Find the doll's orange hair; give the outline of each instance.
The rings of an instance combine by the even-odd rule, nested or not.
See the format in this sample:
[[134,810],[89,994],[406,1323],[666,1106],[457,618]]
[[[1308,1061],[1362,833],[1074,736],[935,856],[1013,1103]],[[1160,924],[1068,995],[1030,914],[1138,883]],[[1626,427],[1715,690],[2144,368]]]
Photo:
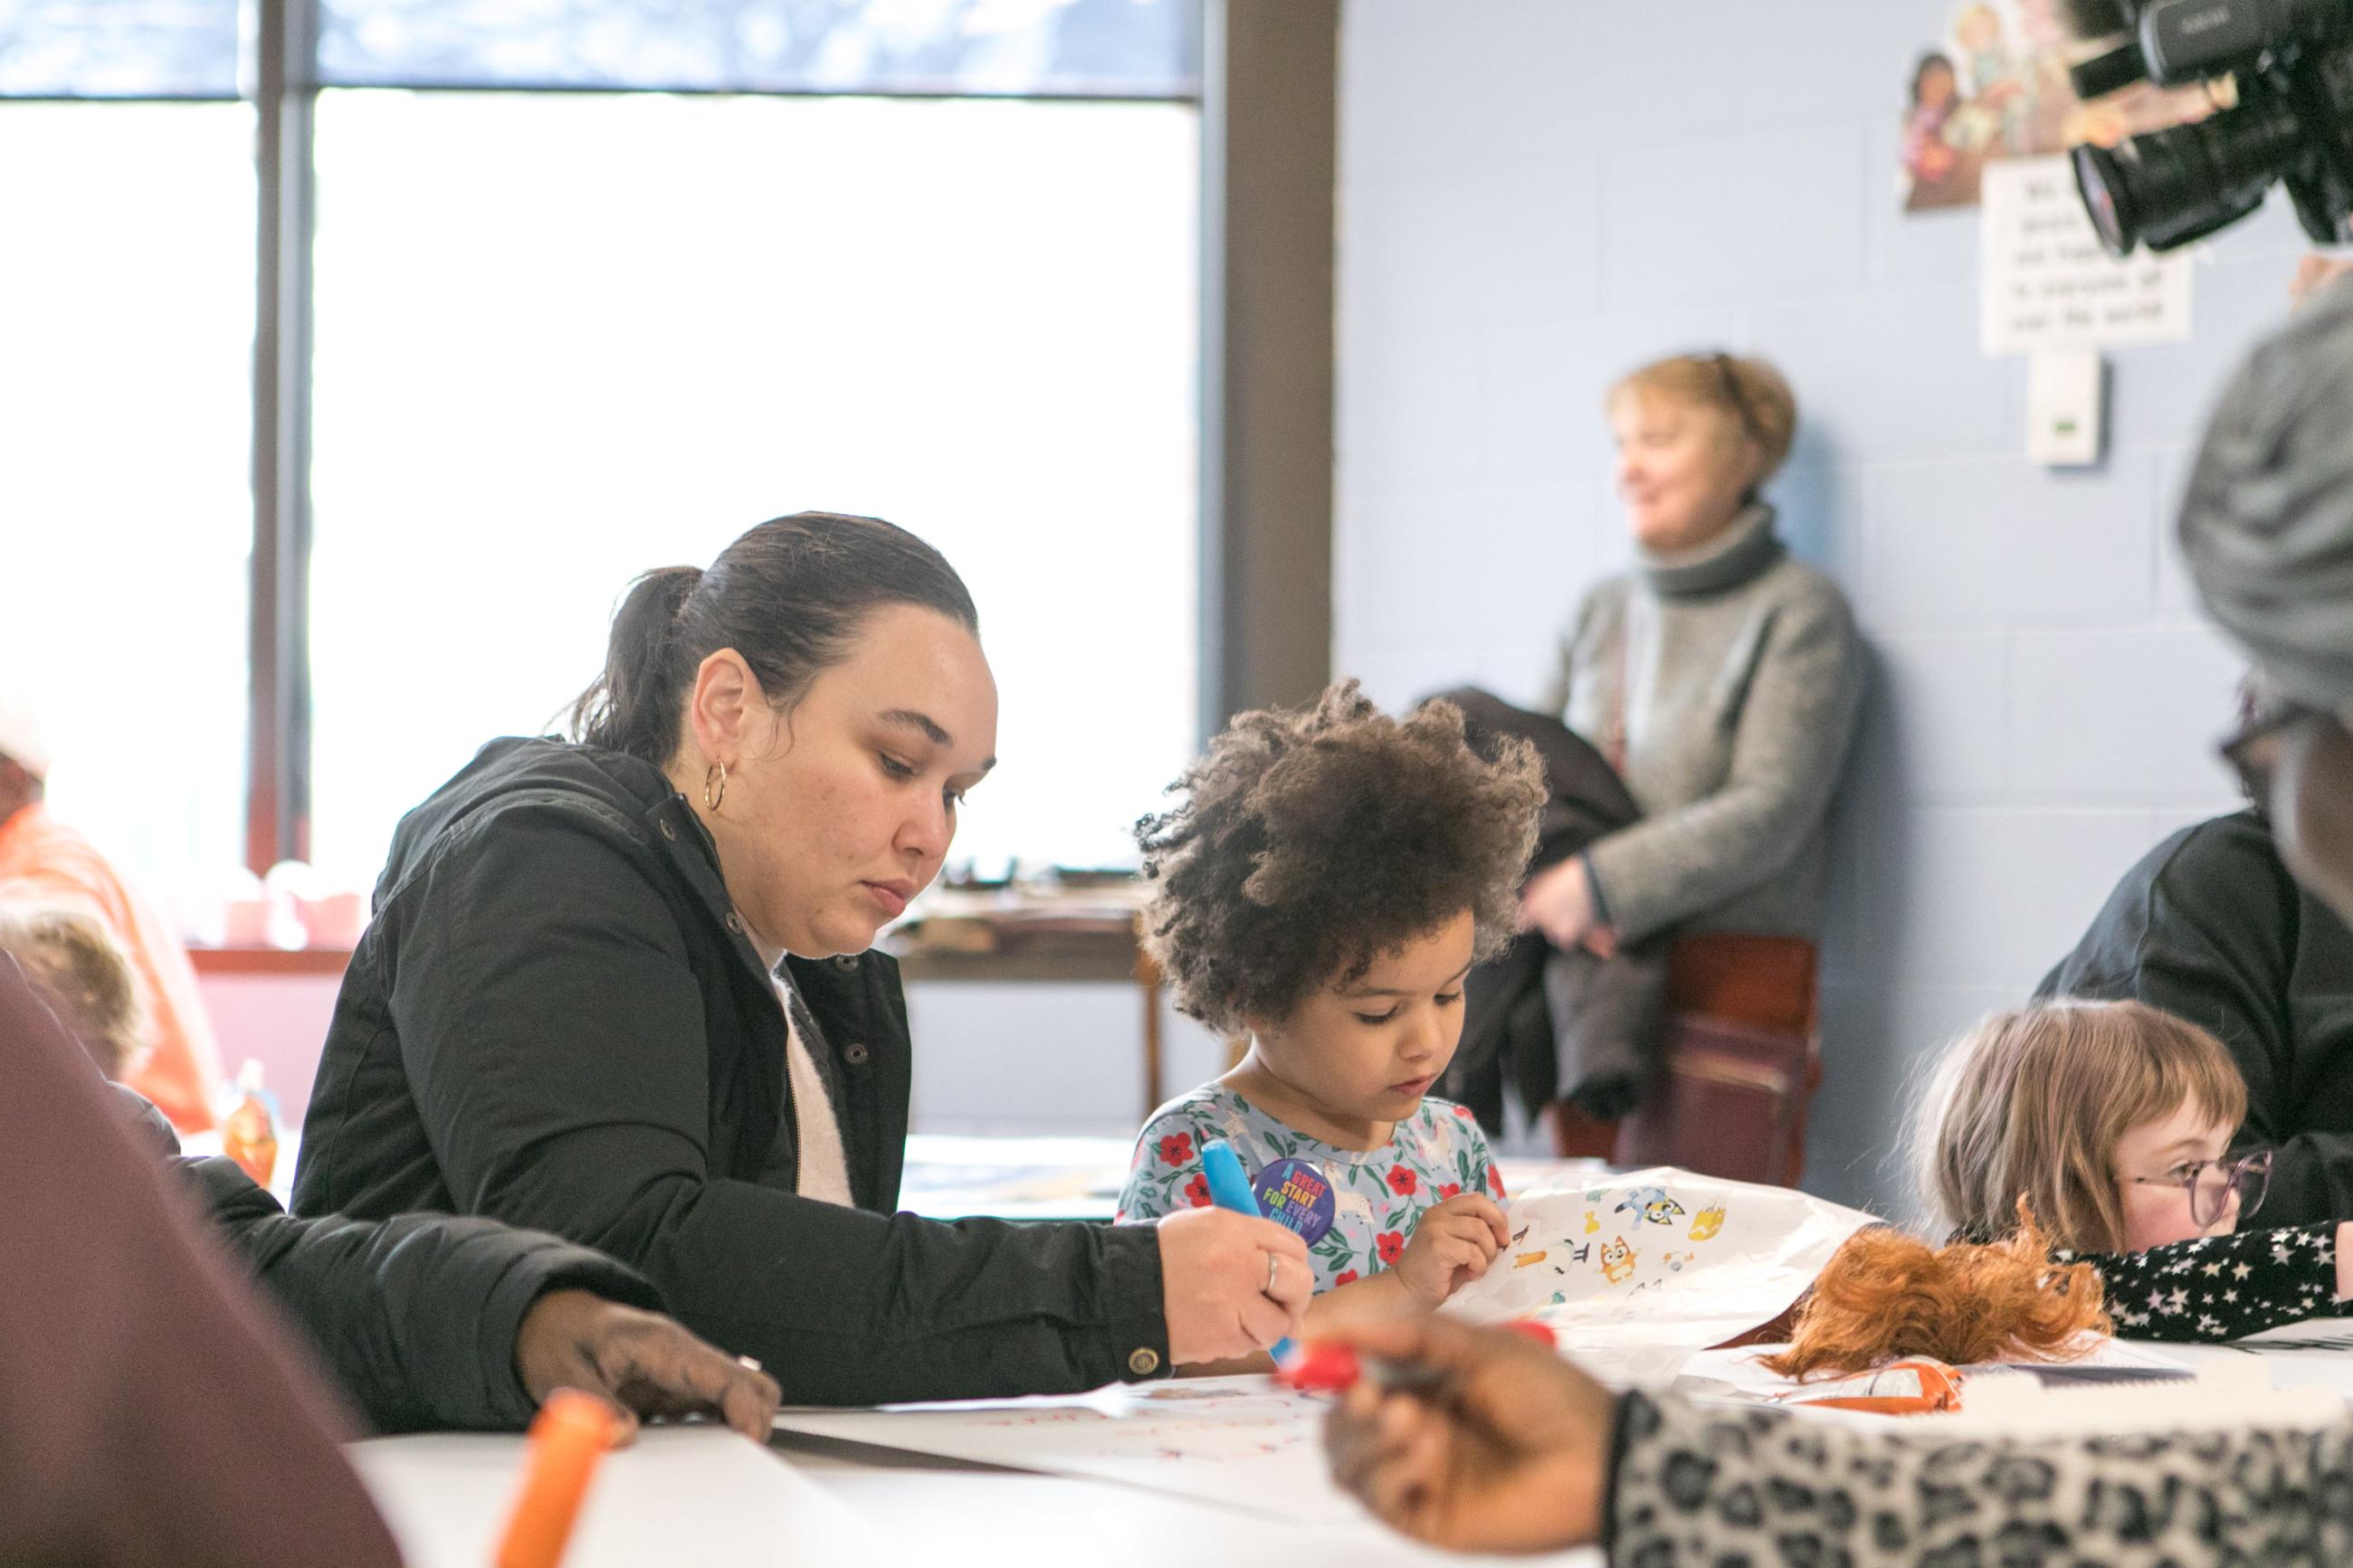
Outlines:
[[1957,1243],[1938,1249],[1893,1227],[1874,1226],[1854,1234],[1834,1255],[1799,1310],[1789,1349],[1761,1363],[1777,1374],[1804,1378],[1818,1373],[1841,1374],[1867,1372],[1905,1356],[1927,1356],[1957,1366],[1996,1361],[2066,1361],[2086,1353],[2093,1342],[2112,1332],[2098,1274],[2087,1264],[2053,1266],[2023,1197],[2019,1199],[2019,1230],[1993,1244]]

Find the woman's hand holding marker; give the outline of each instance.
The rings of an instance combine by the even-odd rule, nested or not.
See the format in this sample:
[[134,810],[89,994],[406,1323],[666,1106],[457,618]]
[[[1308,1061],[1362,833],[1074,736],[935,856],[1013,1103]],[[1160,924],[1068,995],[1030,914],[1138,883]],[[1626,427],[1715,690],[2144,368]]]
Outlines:
[[1170,1215],[1157,1223],[1170,1360],[1178,1364],[1236,1359],[1262,1351],[1302,1330],[1305,1308],[1313,1294],[1313,1275],[1304,1242],[1293,1232],[1275,1222],[1216,1208],[1199,1208]]
[[1433,1308],[1441,1304],[1466,1283],[1482,1277],[1510,1238],[1510,1227],[1500,1207],[1483,1194],[1465,1193],[1434,1205],[1417,1219],[1394,1271],[1409,1292],[1419,1301]]

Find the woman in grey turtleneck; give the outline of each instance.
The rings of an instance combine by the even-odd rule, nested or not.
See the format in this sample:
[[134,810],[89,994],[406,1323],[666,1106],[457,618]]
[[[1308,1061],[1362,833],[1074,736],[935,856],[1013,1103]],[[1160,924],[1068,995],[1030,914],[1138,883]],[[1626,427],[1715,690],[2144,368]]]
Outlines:
[[1584,599],[1567,638],[1549,707],[1613,762],[1645,816],[1530,880],[1524,918],[1562,949],[1582,944],[1602,954],[1672,928],[1814,937],[1819,928],[1826,850],[1825,819],[1849,747],[1864,681],[1863,653],[1843,595],[1828,579],[1787,556],[1759,489],[1789,452],[1797,413],[1785,380],[1764,361],[1714,354],[1663,359],[1626,377],[1607,400],[1619,449],[1616,479],[1638,547],[1637,569],[1597,584]]

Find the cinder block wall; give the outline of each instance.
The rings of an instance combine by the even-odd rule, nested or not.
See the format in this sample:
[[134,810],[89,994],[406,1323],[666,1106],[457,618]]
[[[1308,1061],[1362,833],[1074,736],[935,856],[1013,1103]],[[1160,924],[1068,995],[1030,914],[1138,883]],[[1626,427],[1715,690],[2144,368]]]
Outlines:
[[2114,354],[2110,455],[2094,471],[2046,472],[2024,458],[2025,364],[1978,354],[1975,213],[1905,217],[1894,193],[1899,113],[1915,52],[1945,16],[1943,0],[1694,0],[1643,6],[1582,0],[1347,0],[1343,30],[1335,663],[1388,702],[1470,678],[1532,701],[1561,626],[1584,587],[1627,560],[1599,397],[1617,373],[1660,353],[1721,346],[1769,355],[1795,382],[1805,420],[1794,462],[1772,489],[1793,546],[1850,594],[1875,653],[1873,694],[1839,820],[1840,869],[1824,954],[1828,1085],[1817,1109],[1808,1184],[1843,1200],[1901,1205],[1889,1154],[1915,1062],[1984,1010],[2021,999],[2079,933],[2119,873],[2172,828],[2235,804],[2211,743],[2227,727],[2238,662],[2200,623],[2170,549],[2169,519],[2205,407],[2252,335],[2281,316],[2300,238],[2282,202],[2217,243],[2198,267],[2194,342]]

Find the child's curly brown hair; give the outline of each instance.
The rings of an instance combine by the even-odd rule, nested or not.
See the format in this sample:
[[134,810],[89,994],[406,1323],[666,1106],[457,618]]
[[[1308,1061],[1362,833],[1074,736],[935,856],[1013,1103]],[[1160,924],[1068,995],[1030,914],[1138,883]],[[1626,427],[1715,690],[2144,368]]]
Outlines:
[[1135,830],[1149,876],[1160,883],[1146,914],[1146,948],[1171,981],[1181,1010],[1219,1032],[1237,1033],[1246,1018],[1282,1019],[1319,985],[1359,978],[1378,955],[1396,951],[1467,910],[1473,915],[1475,956],[1489,958],[1511,938],[1521,877],[1535,846],[1546,781],[1535,750],[1522,740],[1498,736],[1489,759],[1466,742],[1462,715],[1452,704],[1432,700],[1399,720],[1382,715],[1352,681],[1328,689],[1311,708],[1241,713],[1169,789],[1187,797],[1174,810],[1140,819]]

